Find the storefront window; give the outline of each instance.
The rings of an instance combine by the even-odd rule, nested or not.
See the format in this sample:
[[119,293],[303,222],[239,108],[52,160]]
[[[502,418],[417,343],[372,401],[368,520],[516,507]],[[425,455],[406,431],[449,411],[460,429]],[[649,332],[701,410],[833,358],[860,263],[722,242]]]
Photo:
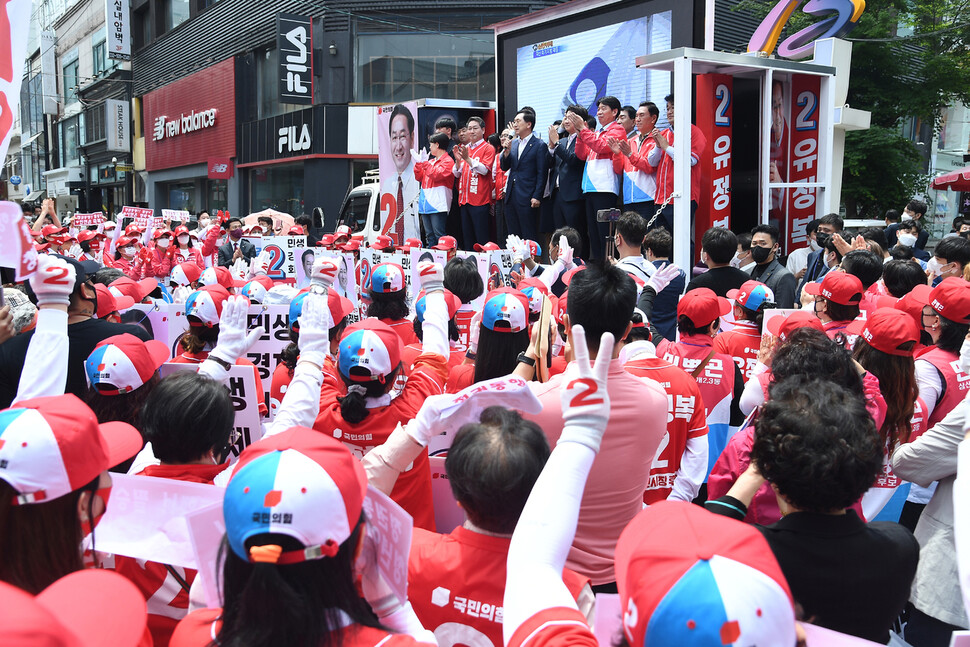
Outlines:
[[289,164],[267,167],[260,167],[250,170],[251,202],[251,211],[255,212],[270,208],[295,216],[304,213],[303,195],[304,183],[304,172],[302,164]]
[[432,37],[426,34],[360,34],[357,40],[357,58],[358,72],[355,76],[355,101],[362,102],[389,103],[428,97],[464,100],[495,100],[494,55],[494,43],[492,37],[477,31],[465,34],[437,34]]
[[187,183],[173,183],[166,185],[168,200],[168,208],[178,210],[183,209],[192,213],[196,212],[195,188],[195,183],[189,182]]
[[207,180],[207,186],[205,208],[210,211],[217,210],[224,210],[228,209],[228,181],[224,179]]
[[188,20],[190,13],[190,4],[189,0],[167,0],[164,4],[164,31],[166,32]]

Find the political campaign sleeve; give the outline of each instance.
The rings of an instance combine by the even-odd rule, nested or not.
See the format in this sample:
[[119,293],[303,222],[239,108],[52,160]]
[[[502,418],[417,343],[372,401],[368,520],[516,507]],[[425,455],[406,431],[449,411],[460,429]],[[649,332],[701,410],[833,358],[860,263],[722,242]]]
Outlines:
[[267,430],[265,436],[277,434],[297,426],[312,428],[315,420],[319,414],[320,406],[320,396],[323,383],[323,372],[310,362],[300,361],[295,368],[293,377],[280,404],[279,409],[272,423]]
[[52,396],[64,394],[67,383],[68,363],[70,342],[67,334],[68,312],[54,308],[43,307],[38,310],[35,330],[27,349],[14,403],[38,397]]
[[700,436],[688,438],[685,450],[679,468],[676,473],[672,490],[666,499],[682,501],[689,503],[696,497],[707,473],[709,462],[709,447],[707,434]]

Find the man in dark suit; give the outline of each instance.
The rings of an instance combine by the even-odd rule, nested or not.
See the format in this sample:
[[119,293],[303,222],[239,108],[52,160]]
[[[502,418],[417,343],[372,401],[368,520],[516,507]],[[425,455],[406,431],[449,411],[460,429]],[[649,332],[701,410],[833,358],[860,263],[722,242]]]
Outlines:
[[[577,135],[570,121],[563,121],[562,126],[565,137],[560,137],[560,131],[552,125],[549,130],[549,148],[552,159],[552,185],[553,217],[555,228],[570,226],[585,236],[586,227],[585,218],[585,201],[582,189],[582,176],[586,161],[575,155],[575,147]],[[585,120],[588,116],[587,111],[582,106],[574,105],[568,108],[566,112],[572,112]]]
[[832,235],[837,233],[841,234],[844,223],[842,218],[837,213],[831,213],[819,218],[816,231],[816,239],[819,249],[808,255],[806,270],[795,292],[796,302],[800,297],[804,287],[807,283],[819,281],[829,269],[825,262],[825,247],[828,240]]
[[796,279],[777,259],[779,251],[779,231],[776,226],[767,224],[755,226],[751,231],[752,237],[751,249],[752,257],[756,264],[751,271],[751,278],[761,282],[768,286],[774,294],[777,307],[782,308],[791,308],[796,307]]
[[226,243],[219,247],[218,252],[218,265],[224,267],[229,267],[238,259],[242,258],[248,261],[256,256],[256,250],[254,245],[248,241],[242,238],[243,228],[243,224],[241,220],[237,218],[232,218],[227,222],[228,230],[228,237]]
[[535,113],[524,111],[517,114],[512,123],[518,138],[507,144],[501,155],[501,168],[508,173],[505,192],[505,215],[509,233],[527,239],[538,240],[537,225],[538,212],[545,186],[549,162],[549,154],[544,142],[533,134],[535,122]]
[[738,243],[737,236],[729,230],[721,227],[712,227],[703,234],[701,260],[707,265],[708,270],[692,279],[686,288],[686,292],[703,287],[709,288],[719,296],[726,297],[728,292],[733,289],[738,289],[751,278],[749,274],[730,265],[732,259],[737,251]]

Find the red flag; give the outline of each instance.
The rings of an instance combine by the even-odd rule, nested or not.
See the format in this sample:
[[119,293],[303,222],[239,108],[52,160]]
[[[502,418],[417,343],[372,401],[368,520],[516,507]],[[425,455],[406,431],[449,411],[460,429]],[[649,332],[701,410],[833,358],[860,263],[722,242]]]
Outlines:
[[14,202],[0,202],[0,266],[13,268],[15,272],[15,278],[19,281],[27,279],[36,271],[37,263],[37,254],[30,231],[23,217],[21,208]]

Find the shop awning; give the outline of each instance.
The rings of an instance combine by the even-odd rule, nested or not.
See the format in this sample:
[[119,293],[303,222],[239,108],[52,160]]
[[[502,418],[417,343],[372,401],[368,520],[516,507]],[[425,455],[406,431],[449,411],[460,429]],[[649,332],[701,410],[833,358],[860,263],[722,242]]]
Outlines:
[[964,168],[946,173],[935,178],[931,182],[931,188],[941,190],[966,191],[970,191],[970,166]]

